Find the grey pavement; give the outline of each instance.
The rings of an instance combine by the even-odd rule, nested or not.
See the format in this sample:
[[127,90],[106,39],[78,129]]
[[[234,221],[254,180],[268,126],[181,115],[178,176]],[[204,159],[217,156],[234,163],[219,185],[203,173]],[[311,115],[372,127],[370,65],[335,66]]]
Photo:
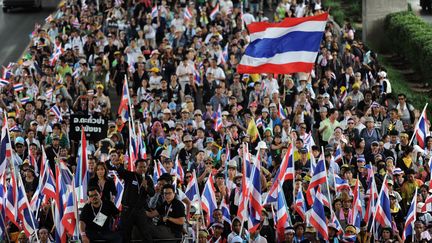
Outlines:
[[408,3],[411,4],[412,9],[415,14],[419,16],[426,22],[430,24],[432,24],[432,13],[429,13],[422,10],[420,4],[420,0],[408,0]]
[[59,2],[54,0],[42,0],[43,7],[42,10],[22,9],[14,9],[4,14],[0,9],[0,32],[1,36],[0,41],[0,65],[6,65],[10,62],[16,62],[25,50],[29,42],[29,34],[33,31],[35,23],[43,24],[47,16],[55,10]]

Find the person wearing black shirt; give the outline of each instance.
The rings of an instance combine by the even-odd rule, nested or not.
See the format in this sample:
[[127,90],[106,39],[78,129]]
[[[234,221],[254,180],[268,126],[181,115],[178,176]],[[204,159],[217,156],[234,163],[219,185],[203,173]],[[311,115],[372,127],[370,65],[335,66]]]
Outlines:
[[91,178],[90,179],[88,185],[90,187],[99,187],[101,194],[102,199],[107,201],[111,201],[112,197],[113,196],[117,195],[117,192],[114,181],[112,178],[108,177],[108,170],[104,162],[98,162],[96,166],[95,171],[96,171],[95,175]]
[[182,202],[176,198],[175,190],[174,186],[170,184],[163,185],[163,195],[165,200],[162,205],[161,205],[154,210],[146,212],[146,216],[150,218],[160,217],[159,225],[156,226],[152,224],[149,225],[148,228],[151,238],[160,239],[164,239],[181,238],[182,236],[183,225],[185,222],[185,208]]
[[[135,172],[126,171],[123,166],[116,167],[119,177],[124,180],[124,191],[122,199],[121,227],[123,234],[124,242],[130,242],[131,235],[134,224],[139,227],[138,222],[140,218],[136,216],[143,210],[148,210],[148,199],[155,194],[153,182],[151,178],[146,174],[147,170],[147,161],[140,159],[135,162],[136,169]],[[118,166],[118,164],[114,164],[114,166]],[[141,228],[139,233],[142,233]]]
[[80,233],[82,238],[82,242],[86,243],[91,241],[102,240],[110,242],[115,242],[117,243],[122,242],[122,238],[120,234],[111,231],[110,226],[113,219],[119,215],[119,211],[111,201],[103,201],[101,198],[100,191],[98,187],[89,188],[87,193],[91,203],[88,203],[84,206],[80,215],[80,221],[79,225],[80,229]]

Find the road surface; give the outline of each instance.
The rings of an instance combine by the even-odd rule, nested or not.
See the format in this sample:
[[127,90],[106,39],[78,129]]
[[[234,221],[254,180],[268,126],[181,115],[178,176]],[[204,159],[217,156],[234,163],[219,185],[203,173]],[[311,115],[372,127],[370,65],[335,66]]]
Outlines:
[[[43,8],[42,10],[21,9],[16,9],[12,10],[7,13],[3,13],[0,9],[0,31],[1,35],[0,42],[0,65],[6,65],[10,62],[16,62],[25,50],[29,42],[29,35],[33,30],[35,23],[43,24],[46,17],[55,10],[59,2],[54,0],[42,0]],[[2,7],[2,1],[0,0],[0,4]]]
[[420,0],[408,0],[408,3],[411,4],[412,9],[414,13],[421,17],[424,21],[430,24],[432,24],[432,13],[429,13],[422,10],[420,4]]

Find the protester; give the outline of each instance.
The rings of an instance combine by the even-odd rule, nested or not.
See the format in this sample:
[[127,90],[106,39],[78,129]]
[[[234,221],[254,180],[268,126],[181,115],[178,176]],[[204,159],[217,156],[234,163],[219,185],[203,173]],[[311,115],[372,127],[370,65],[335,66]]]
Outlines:
[[[82,240],[106,239],[111,242],[194,239],[199,242],[320,242],[325,231],[330,242],[401,241],[405,226],[415,212],[418,218],[413,225],[414,243],[431,238],[426,229],[432,227],[432,201],[429,188],[432,144],[427,118],[404,93],[395,94],[391,79],[373,51],[359,40],[352,23],[346,23],[341,30],[330,19],[326,24],[313,68],[309,73],[240,73],[238,68],[247,48],[255,45],[256,38],[245,25],[258,21],[277,22],[321,14],[326,1],[164,1],[84,1],[66,0],[46,21],[45,26],[37,25],[32,33],[30,46],[21,60],[4,67],[0,81],[1,96],[0,115],[5,118],[1,139],[0,169],[4,170],[5,213],[1,215],[11,240],[35,238],[37,229],[41,241]],[[26,223],[32,229],[22,229],[23,195],[13,203],[12,191],[21,184],[25,190],[35,223]],[[77,207],[81,209],[79,230],[71,223]],[[93,221],[98,207],[107,219],[99,225]],[[320,228],[316,220],[321,214],[326,224]],[[87,134],[85,142],[80,135],[82,129]],[[412,242],[412,236],[407,235],[404,242]],[[414,197],[418,204],[410,211]],[[320,201],[323,211],[315,209]],[[21,175],[21,181],[11,175]],[[276,9],[272,17],[269,9]],[[120,212],[120,220],[114,220]]]

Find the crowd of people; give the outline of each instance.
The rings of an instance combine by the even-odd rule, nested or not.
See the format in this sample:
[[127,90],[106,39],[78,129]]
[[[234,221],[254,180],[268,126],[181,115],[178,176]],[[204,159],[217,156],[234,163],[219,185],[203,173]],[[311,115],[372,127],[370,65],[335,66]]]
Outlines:
[[[379,64],[376,54],[355,38],[355,29],[347,22],[340,30],[330,19],[327,23],[314,67],[309,73],[277,74],[273,73],[239,74],[236,68],[250,40],[247,25],[253,22],[280,21],[323,13],[325,2],[318,0],[285,0],[278,2],[258,0],[180,1],[67,0],[32,33],[30,47],[23,59],[4,68],[1,81],[0,107],[9,127],[14,163],[22,179],[30,203],[39,189],[44,155],[55,178],[58,165],[74,175],[82,159],[78,152],[81,141],[70,138],[71,117],[77,115],[100,117],[108,122],[108,131],[103,140],[87,139],[88,167],[87,200],[79,213],[79,226],[76,232],[84,243],[96,241],[120,242],[187,239],[200,242],[323,242],[322,238],[310,221],[310,214],[300,215],[298,208],[298,192],[306,197],[316,161],[325,157],[327,182],[319,187],[330,202],[325,208],[328,222],[334,213],[341,227],[328,223],[329,242],[400,242],[411,202],[418,187],[415,228],[412,236],[408,236],[404,242],[430,242],[432,221],[428,203],[432,138],[424,138],[423,144],[412,138],[421,114],[402,93],[394,93],[384,68]],[[259,163],[263,211],[260,226],[249,232],[247,220],[240,218],[239,206],[245,199],[241,197],[245,158],[250,156],[252,163]],[[363,220],[360,227],[352,220],[354,198],[361,201],[361,219],[366,218],[372,177],[379,193],[385,183],[389,191],[392,221],[390,226],[376,229]],[[43,242],[54,242],[56,233],[54,200],[44,200],[36,210],[37,234],[29,237],[20,226],[6,220],[7,226],[3,239],[20,242],[28,242],[37,239]],[[274,207],[263,202],[273,184],[289,148],[293,148],[294,178],[284,181],[282,186],[289,215],[283,234],[277,234]],[[197,195],[202,195],[207,182],[211,180],[217,206],[211,213],[201,203],[184,193],[194,177],[199,185]],[[130,122],[117,112],[117,103],[124,95],[125,78],[128,86]],[[131,161],[131,137],[138,137],[145,145],[143,154]],[[340,188],[336,186],[336,176],[349,186]],[[360,189],[360,198],[353,195],[356,183]],[[305,211],[310,212],[311,206],[304,202]],[[124,186],[120,193],[117,180]]]

